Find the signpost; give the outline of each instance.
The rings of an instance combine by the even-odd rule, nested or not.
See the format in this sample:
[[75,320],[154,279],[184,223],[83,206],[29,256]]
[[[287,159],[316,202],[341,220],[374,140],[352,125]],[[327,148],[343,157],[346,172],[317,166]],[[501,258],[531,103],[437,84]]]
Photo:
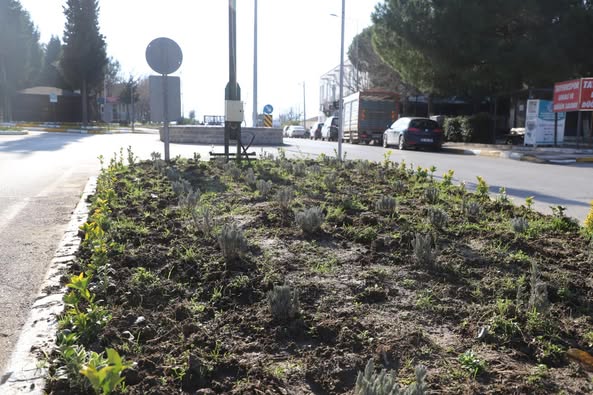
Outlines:
[[56,109],[56,105],[58,101],[58,95],[55,93],[53,92],[49,94],[49,98],[50,106],[51,106],[53,110],[54,120],[55,122],[59,121],[57,120]]
[[273,106],[269,104],[266,104],[263,109],[264,117],[263,121],[264,123],[264,127],[272,127],[273,121],[273,115],[272,117],[273,110]]
[[593,111],[593,78],[582,78],[578,79],[556,83],[554,89],[554,94],[553,111],[557,113],[561,112],[578,111],[576,140],[578,148],[579,142],[579,134],[582,133],[582,111]]
[[183,58],[181,49],[175,41],[165,37],[160,37],[151,41],[147,47],[145,56],[148,64],[154,71],[162,75],[163,79],[163,111],[164,141],[165,161],[170,161],[169,146],[169,130],[168,107],[168,86],[167,75],[177,71],[181,65]]

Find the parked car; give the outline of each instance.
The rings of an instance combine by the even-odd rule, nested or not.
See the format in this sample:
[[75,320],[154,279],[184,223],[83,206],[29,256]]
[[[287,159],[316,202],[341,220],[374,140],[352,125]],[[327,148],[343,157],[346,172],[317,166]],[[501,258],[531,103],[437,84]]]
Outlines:
[[442,129],[438,123],[428,118],[412,117],[402,117],[393,123],[383,134],[383,147],[395,145],[401,150],[408,148],[428,147],[436,150],[440,150],[442,146],[444,138]]
[[317,123],[310,128],[310,137],[315,140],[321,139],[321,131],[324,124],[323,122],[319,122],[321,123]]
[[289,126],[286,132],[288,138],[289,137],[294,138],[298,137],[302,138],[305,137],[306,131],[304,127],[299,125],[293,125]]
[[329,141],[337,141],[338,137],[338,117],[332,116],[328,117],[323,125],[321,132],[321,139]]
[[287,132],[290,126],[291,125],[285,125],[283,128],[283,134],[282,132],[283,137],[288,137],[288,133]]

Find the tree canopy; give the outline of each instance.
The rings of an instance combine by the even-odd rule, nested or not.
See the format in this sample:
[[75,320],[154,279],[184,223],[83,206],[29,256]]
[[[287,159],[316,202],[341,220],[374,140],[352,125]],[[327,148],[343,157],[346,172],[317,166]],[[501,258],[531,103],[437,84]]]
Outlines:
[[4,118],[11,120],[11,110],[10,105],[11,97],[16,90],[31,86],[38,75],[41,65],[42,52],[39,43],[39,35],[32,22],[29,15],[16,0],[0,0],[0,102]]
[[62,53],[62,44],[58,36],[52,36],[50,40],[44,49],[44,54],[42,67],[38,82],[40,85],[64,88],[68,87],[62,75],[60,67],[60,60]]
[[377,6],[373,15],[374,26],[373,43],[377,53],[383,60],[399,73],[404,81],[427,93],[452,95],[457,94],[472,96],[505,92],[526,87],[552,86],[553,82],[591,74],[593,61],[586,50],[593,42],[593,35],[590,31],[593,14],[590,0],[527,0],[519,2],[515,0],[386,0]]
[[80,88],[83,99],[83,123],[88,122],[88,113],[87,109],[88,99],[88,90],[99,86],[103,81],[107,63],[106,46],[104,37],[99,30],[98,16],[99,12],[98,0],[67,0],[64,10],[66,21],[63,40],[64,40],[63,52],[60,64],[65,78],[74,88]]

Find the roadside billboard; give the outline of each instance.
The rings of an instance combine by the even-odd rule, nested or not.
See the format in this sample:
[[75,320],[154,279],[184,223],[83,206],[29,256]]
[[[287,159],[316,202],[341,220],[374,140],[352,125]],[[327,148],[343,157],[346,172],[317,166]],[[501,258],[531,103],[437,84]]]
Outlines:
[[559,112],[584,111],[593,111],[593,78],[582,78],[580,79],[567,81],[556,83],[554,87],[554,91],[553,112]]

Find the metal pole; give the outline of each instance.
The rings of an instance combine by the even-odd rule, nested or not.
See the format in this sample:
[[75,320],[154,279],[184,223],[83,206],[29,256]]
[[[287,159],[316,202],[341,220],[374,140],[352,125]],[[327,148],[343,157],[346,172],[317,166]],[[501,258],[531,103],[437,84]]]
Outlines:
[[343,91],[344,69],[344,41],[345,19],[345,0],[342,0],[341,23],[341,34],[340,57],[340,74],[339,97],[339,104],[338,127],[338,148],[337,152],[338,160],[341,161],[342,159],[342,148],[343,126]]
[[580,148],[579,143],[582,126],[582,111],[578,111],[577,125],[576,138],[576,146],[578,150]]
[[163,85],[164,109],[163,117],[164,127],[164,151],[165,161],[168,162],[170,161],[169,143],[170,143],[169,135],[168,104],[168,83],[167,79],[168,79],[166,74],[162,74]]
[[258,74],[258,0],[254,0],[254,63],[253,86],[253,120],[252,124],[254,128],[258,126],[257,96],[258,92],[257,93],[258,82],[257,78]]
[[558,126],[558,113],[556,112],[554,112],[554,145],[556,148],[557,144]]
[[305,81],[303,81],[303,126],[306,130],[306,96]]
[[134,90],[134,82],[131,86],[131,104],[132,108],[131,117],[131,129],[133,133],[135,130],[134,122],[135,118],[135,109]]

